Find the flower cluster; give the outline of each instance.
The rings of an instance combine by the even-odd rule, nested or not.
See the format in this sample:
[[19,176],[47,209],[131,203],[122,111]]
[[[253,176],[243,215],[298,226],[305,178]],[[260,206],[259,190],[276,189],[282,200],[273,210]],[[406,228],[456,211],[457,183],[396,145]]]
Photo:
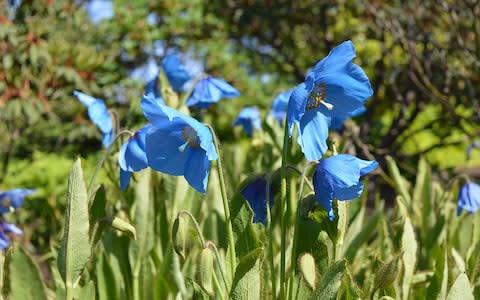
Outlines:
[[[36,191],[33,189],[23,189],[14,189],[5,191],[0,193],[0,215],[2,216],[6,213],[18,208],[23,204],[25,198]],[[10,234],[17,235],[22,235],[22,231],[18,227],[13,224],[7,223],[2,219],[0,222],[0,250],[7,248],[10,244]]]
[[[378,166],[377,161],[366,161],[347,154],[337,155],[321,160],[328,149],[327,142],[329,128],[336,130],[340,129],[348,118],[357,116],[365,111],[364,103],[373,93],[369,80],[361,68],[351,62],[356,56],[352,41],[347,41],[332,49],[329,55],[316,64],[307,75],[304,81],[293,89],[280,94],[274,101],[271,114],[273,118],[281,122],[286,115],[289,135],[292,136],[294,125],[299,128],[298,141],[307,160],[318,161],[313,177],[313,185],[318,203],[326,209],[330,220],[334,220],[333,200],[351,200],[359,197],[363,190],[361,177],[375,170]],[[265,195],[266,184],[259,184],[257,180],[246,187],[242,193],[250,204],[254,212],[254,221],[263,222],[267,205]]]

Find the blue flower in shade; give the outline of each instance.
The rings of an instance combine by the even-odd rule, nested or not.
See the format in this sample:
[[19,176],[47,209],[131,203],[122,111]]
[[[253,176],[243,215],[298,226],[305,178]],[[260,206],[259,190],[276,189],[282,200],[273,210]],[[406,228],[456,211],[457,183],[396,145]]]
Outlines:
[[191,79],[191,75],[187,72],[177,56],[173,54],[165,57],[162,62],[162,67],[173,90],[178,93],[182,92],[184,84]]
[[165,104],[160,92],[158,89],[157,84],[158,86],[158,80],[159,76],[157,73],[157,76],[156,76],[152,79],[145,85],[145,89],[144,94],[148,97],[156,99],[156,101],[157,101],[162,104]]
[[26,197],[35,192],[35,189],[26,189],[21,188],[17,189],[12,189],[7,191],[1,192],[0,193],[0,214],[6,213],[10,211],[11,208],[18,208],[23,204],[25,197]]
[[211,105],[217,102],[222,98],[232,98],[237,97],[240,95],[239,91],[222,79],[216,78],[209,75],[207,75],[197,82],[191,94],[187,100],[186,104],[188,107],[195,106],[202,108],[207,108]]
[[121,190],[125,190],[129,184],[132,172],[137,172],[148,167],[148,162],[147,157],[145,151],[145,138],[149,131],[153,129],[153,127],[151,124],[147,124],[136,132],[133,136],[130,137],[128,141],[121,146],[119,154],[120,176],[120,186]]
[[339,130],[343,128],[344,123],[347,119],[359,116],[363,114],[366,110],[365,106],[362,106],[357,109],[353,111],[348,114],[343,115],[339,115],[332,117],[331,121],[330,128],[334,130]]
[[[364,105],[364,101],[373,94],[370,83],[363,70],[351,62],[356,57],[352,41],[347,41],[332,49],[328,56],[315,65],[313,69],[307,74],[305,82],[298,85],[291,94],[288,105],[287,119],[289,131],[291,137],[294,124],[298,124],[300,128],[300,137],[299,142],[307,159],[312,160],[317,160],[321,158],[327,149],[326,140],[333,117],[344,118]],[[314,127],[309,123],[315,123]]]
[[333,156],[319,162],[313,176],[313,182],[316,199],[327,211],[330,220],[334,220],[333,199],[342,200],[351,200],[359,197],[363,190],[363,184],[360,180],[360,177],[370,173],[378,167],[378,163],[374,161],[361,160],[351,155],[345,154]]
[[[267,209],[266,205],[267,183],[266,179],[262,177],[259,177],[253,181],[246,186],[242,189],[241,194],[247,201],[252,209],[254,213],[253,220],[254,223],[261,223],[266,224],[267,220]],[[269,188],[269,204],[271,208],[273,204],[273,195],[270,185]]]
[[240,113],[237,119],[234,121],[233,126],[235,126],[242,125],[248,136],[252,137],[254,128],[257,129],[261,129],[261,124],[260,113],[257,107],[245,107]]
[[83,105],[87,107],[89,117],[94,124],[99,128],[102,134],[102,143],[104,147],[108,147],[112,142],[114,138],[113,131],[113,121],[111,116],[103,100],[95,98],[78,91],[74,91],[73,93],[80,101]]
[[476,212],[480,207],[480,185],[472,182],[468,182],[463,185],[458,196],[457,205],[457,215],[460,215],[463,209],[471,213]]
[[270,113],[272,117],[280,123],[282,123],[286,116],[289,99],[292,93],[293,89],[291,89],[287,91],[279,94],[273,101]]
[[0,222],[0,250],[2,250],[6,248],[10,245],[10,239],[7,234],[21,235],[24,233],[19,228],[12,224]]
[[86,9],[87,13],[88,13],[93,24],[99,24],[102,20],[106,20],[110,19],[114,16],[113,5],[112,1],[110,0],[92,0],[87,4]]
[[146,117],[154,127],[147,135],[145,140],[147,160],[150,167],[158,171],[171,175],[178,176],[183,175],[189,184],[199,192],[205,192],[207,186],[210,167],[210,161],[218,158],[213,142],[213,138],[209,128],[196,120],[169,107],[161,104],[151,98],[144,96],[141,103],[142,109]]

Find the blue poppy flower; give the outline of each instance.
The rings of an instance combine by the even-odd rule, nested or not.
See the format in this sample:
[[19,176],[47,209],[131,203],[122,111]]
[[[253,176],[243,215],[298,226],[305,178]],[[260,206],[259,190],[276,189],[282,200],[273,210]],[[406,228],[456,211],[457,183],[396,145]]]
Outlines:
[[161,104],[149,97],[143,96],[141,106],[145,116],[154,127],[147,135],[145,140],[147,160],[150,167],[158,171],[171,175],[178,176],[183,175],[189,184],[199,192],[205,192],[208,181],[208,176],[210,168],[210,161],[218,158],[213,142],[213,138],[209,128],[196,120],[169,107]]
[[232,98],[236,97],[240,95],[239,91],[229,84],[223,79],[215,78],[209,75],[207,75],[197,82],[191,94],[187,100],[186,104],[188,107],[195,106],[202,108],[207,108],[211,105],[217,102],[222,98]]
[[89,117],[94,124],[99,128],[102,134],[102,143],[104,147],[108,147],[112,143],[114,138],[113,131],[113,121],[111,116],[103,100],[95,98],[78,91],[74,91],[73,93],[83,105],[87,107]]
[[460,215],[463,209],[471,213],[476,212],[480,207],[480,185],[472,182],[466,182],[462,187],[459,193],[457,203],[457,215]]
[[162,104],[166,104],[165,103],[157,86],[158,84],[159,75],[157,73],[157,76],[156,76],[152,79],[145,85],[145,89],[144,94],[148,97],[156,99],[156,101],[157,101]]
[[27,189],[20,188],[16,189],[12,189],[7,191],[1,192],[0,193],[0,214],[6,213],[10,211],[11,208],[18,208],[23,204],[25,197],[26,197],[35,192],[35,189]]
[[289,90],[279,94],[273,101],[270,113],[271,116],[280,123],[282,123],[286,116],[289,99],[292,93],[293,89]]
[[365,106],[362,106],[347,114],[341,115],[337,115],[331,118],[330,128],[334,130],[339,130],[343,128],[343,125],[346,120],[355,117],[362,115],[366,110]]
[[[352,41],[347,41],[332,49],[328,56],[323,59],[307,74],[305,82],[298,85],[293,91],[288,104],[287,119],[290,137],[292,133],[294,124],[298,124],[300,128],[300,134],[302,150],[309,160],[319,160],[326,151],[326,139],[328,135],[328,128],[331,124],[333,118],[338,117],[342,118],[349,115],[354,111],[362,107],[367,98],[373,94],[368,78],[360,67],[351,62],[356,56]],[[309,125],[310,121],[316,123],[319,127]]]
[[238,117],[234,122],[233,125],[234,126],[242,125],[248,136],[252,137],[254,128],[257,129],[261,129],[261,124],[260,113],[257,107],[245,107],[240,113]]
[[145,63],[137,67],[131,71],[129,75],[133,79],[145,82],[148,82],[158,76],[159,71],[159,67],[154,57],[150,57]]
[[106,20],[110,19],[114,16],[113,5],[112,1],[110,0],[93,0],[88,3],[86,7],[86,10],[89,15],[91,20],[93,24],[99,24],[102,20]]
[[6,223],[0,222],[0,250],[2,250],[6,248],[10,245],[10,239],[7,234],[21,235],[23,234],[22,230],[21,230],[13,224]]
[[178,93],[182,92],[184,84],[191,79],[191,75],[187,72],[177,56],[173,54],[165,57],[162,62],[162,67],[164,70],[167,78],[173,90]]
[[[247,201],[252,209],[254,213],[253,220],[254,223],[261,223],[266,224],[267,220],[266,194],[267,192],[267,183],[266,179],[262,177],[259,177],[253,181],[243,188],[240,193]],[[269,204],[271,208],[273,204],[273,193],[269,185]]]
[[131,172],[137,172],[148,167],[148,162],[147,157],[145,151],[145,138],[148,133],[154,127],[150,124],[147,124],[136,132],[133,136],[130,137],[128,141],[121,146],[119,154],[120,176],[120,186],[121,190],[125,190],[130,182]]
[[370,173],[378,167],[378,163],[374,161],[361,160],[351,155],[345,154],[332,156],[319,162],[313,176],[313,182],[316,199],[327,211],[330,220],[333,220],[335,217],[333,209],[333,200],[351,200],[359,197],[363,190],[363,184],[360,180],[360,177]]

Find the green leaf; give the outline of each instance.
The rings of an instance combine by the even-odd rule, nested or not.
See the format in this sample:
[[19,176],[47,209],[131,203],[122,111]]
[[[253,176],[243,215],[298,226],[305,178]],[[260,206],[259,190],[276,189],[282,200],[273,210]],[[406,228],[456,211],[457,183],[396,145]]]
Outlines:
[[86,264],[90,257],[89,232],[89,224],[88,201],[87,192],[83,176],[80,159],[78,158],[75,162],[71,170],[68,180],[68,187],[66,199],[67,204],[65,216],[65,225],[63,238],[61,247],[58,257],[58,267],[63,280],[64,280],[68,295],[68,289],[75,288]]
[[413,226],[409,218],[406,218],[405,221],[402,239],[403,258],[404,270],[403,282],[402,287],[403,299],[408,299],[408,295],[413,277],[415,269],[417,258],[417,248],[418,248]]
[[408,209],[411,209],[411,205],[412,201],[411,197],[408,191],[408,188],[406,182],[407,182],[405,178],[401,175],[399,170],[395,162],[392,157],[388,156],[384,159],[386,159],[387,167],[391,176],[393,177],[394,182],[396,191],[401,195],[406,202]]
[[352,262],[355,257],[356,252],[360,247],[360,246],[367,241],[373,231],[374,231],[382,213],[381,211],[376,211],[369,219],[365,225],[363,229],[353,240],[350,244],[345,252],[345,257],[347,261]]
[[43,299],[47,300],[46,289],[42,279],[42,277],[37,266],[29,254],[21,247],[14,247],[8,254],[7,259],[7,263],[9,267],[9,273],[8,275],[10,283],[10,291],[11,293],[9,299],[15,300],[34,299],[43,300]]
[[384,289],[392,285],[395,279],[397,278],[399,271],[398,262],[399,264],[399,256],[397,255],[389,261],[381,266],[375,275],[374,286],[372,293],[379,289]]
[[263,252],[263,248],[257,248],[242,258],[239,262],[236,269],[230,295],[231,299],[253,299],[259,295],[261,286],[260,281],[260,268],[259,259]]
[[316,270],[315,261],[313,257],[310,253],[304,253],[299,257],[298,261],[299,269],[303,276],[303,277],[310,287],[313,289],[315,288],[316,274]]
[[94,282],[91,280],[90,280],[87,285],[84,286],[79,289],[78,295],[76,298],[76,299],[95,300],[96,291]]
[[459,300],[457,299],[466,300],[474,300],[473,292],[466,274],[463,273],[458,276],[450,290],[447,296],[447,300]]
[[144,259],[153,247],[154,241],[153,225],[154,215],[153,203],[151,195],[151,173],[149,169],[146,169],[137,173],[138,182],[135,186],[135,199],[134,208],[132,213],[136,231],[136,241],[130,243],[129,256],[133,266],[132,270],[134,275],[139,276],[140,268]]
[[236,253],[237,257],[241,257],[246,255],[250,253],[259,247],[259,241],[256,233],[254,228],[252,224],[253,217],[253,213],[251,209],[244,198],[237,193],[231,202],[231,211],[232,227],[236,243],[235,244]]
[[310,299],[326,300],[327,299],[336,299],[337,294],[341,284],[342,279],[345,273],[346,267],[346,260],[340,260],[335,263],[327,269],[326,273],[323,276],[319,283],[314,295]]

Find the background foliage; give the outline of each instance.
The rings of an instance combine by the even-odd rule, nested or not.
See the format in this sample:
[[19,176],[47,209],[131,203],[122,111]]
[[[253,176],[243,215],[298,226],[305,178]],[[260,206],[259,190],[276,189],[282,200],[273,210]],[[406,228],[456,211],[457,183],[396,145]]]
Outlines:
[[[71,95],[75,88],[103,99],[118,113],[117,120],[122,128],[138,129],[145,122],[139,104],[149,60],[159,62],[166,53],[182,53],[207,72],[230,81],[243,94],[236,100],[224,100],[200,115],[204,121],[214,125],[222,141],[229,193],[242,203],[235,192],[247,175],[274,169],[280,165],[278,146],[282,130],[274,123],[264,123],[265,134],[251,141],[230,125],[242,106],[256,104],[266,116],[274,96],[301,81],[308,69],[338,43],[351,38],[357,49],[356,63],[362,66],[371,80],[375,93],[367,105],[367,112],[333,136],[342,151],[378,161],[382,169],[370,185],[368,195],[350,206],[350,227],[345,244],[347,262],[346,273],[352,281],[365,284],[352,288],[342,281],[343,293],[355,295],[385,288],[376,279],[379,273],[398,265],[402,275],[395,275],[390,288],[407,299],[409,286],[415,286],[415,296],[427,293],[446,295],[464,270],[473,285],[478,277],[476,235],[467,233],[478,228],[475,215],[457,221],[453,216],[456,185],[449,180],[459,173],[478,174],[480,155],[475,149],[468,161],[465,150],[478,138],[480,119],[480,5],[475,1],[277,1],[113,1],[114,16],[97,24],[92,22],[85,9],[87,1],[23,0],[15,10],[9,0],[0,5],[0,184],[2,190],[15,187],[34,187],[39,190],[14,217],[26,232],[22,242],[40,265],[47,287],[42,289],[62,296],[61,277],[52,266],[63,230],[68,175],[75,155],[82,155],[85,178],[90,178],[102,152],[99,134],[87,118],[84,107]],[[139,176],[137,185],[142,186],[142,176],[155,177],[150,196],[140,195],[141,187],[122,193],[118,190],[116,158],[113,154],[97,181],[106,185],[95,194],[107,203],[105,215],[131,221],[137,229],[137,241],[144,243],[140,250],[128,238],[106,230],[87,275],[81,281],[82,293],[89,293],[90,280],[116,285],[114,289],[96,290],[97,297],[115,299],[135,293],[129,275],[141,276],[144,287],[155,283],[154,297],[192,292],[192,283],[181,283],[178,274],[181,262],[184,273],[196,278],[195,261],[201,251],[191,240],[182,241],[179,248],[188,250],[185,261],[177,261],[167,237],[179,209],[187,209],[197,217],[206,238],[225,246],[219,192],[210,188],[205,199],[190,190],[180,193],[186,183],[156,174]],[[320,267],[332,264],[329,245],[314,223],[304,224],[315,233],[315,245],[300,245],[308,253],[314,246],[326,250],[315,257],[319,276],[325,276]],[[142,212],[137,200],[166,211],[165,215],[155,216],[155,224],[141,224]],[[255,243],[266,234],[261,228],[247,226],[239,213],[236,232],[255,231]],[[31,264],[20,249],[13,263]],[[395,167],[386,158],[388,154],[395,161],[403,177],[395,177]],[[303,157],[294,148],[290,162],[299,163]],[[159,275],[165,266],[177,271],[168,275]],[[248,209],[241,205],[237,209],[248,218]],[[216,175],[212,170],[210,186],[215,186]],[[256,249],[246,247],[241,254],[246,255]],[[351,265],[357,257],[369,257]],[[409,261],[413,268],[399,267]],[[415,245],[406,245],[407,240],[415,240]],[[395,208],[382,213],[384,206]],[[328,281],[317,281],[318,288]],[[144,231],[141,226],[155,226]]]

